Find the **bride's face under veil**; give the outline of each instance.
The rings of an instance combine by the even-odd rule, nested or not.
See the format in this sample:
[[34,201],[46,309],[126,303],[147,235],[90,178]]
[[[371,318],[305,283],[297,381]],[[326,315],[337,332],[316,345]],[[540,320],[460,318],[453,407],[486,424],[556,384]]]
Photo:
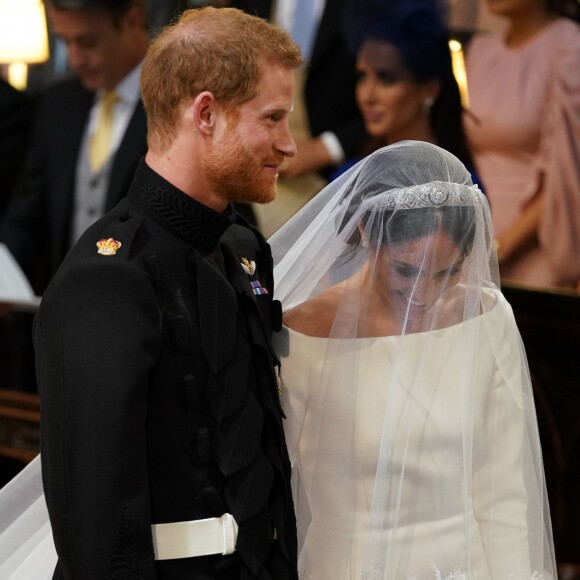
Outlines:
[[[364,337],[420,332],[426,329],[444,327],[461,321],[452,307],[453,289],[460,282],[463,262],[465,258],[455,239],[442,228],[436,226],[432,232],[388,246],[381,243],[378,247],[373,247],[356,280],[361,287],[356,289],[356,283],[345,285],[356,293],[360,292],[362,308],[359,318],[357,336]],[[369,243],[366,239],[362,247],[368,247]],[[364,228],[360,234],[365,238]]]
[[363,580],[430,580],[437,577],[461,580],[555,579],[550,524],[533,399],[525,355],[510,307],[501,294],[487,198],[471,183],[470,174],[454,156],[432,144],[408,141],[386,147],[372,154],[323,190],[270,239],[275,265],[276,298],[283,303],[285,328],[274,340],[281,362],[286,439],[293,464],[293,487],[299,534],[299,572],[304,579]]

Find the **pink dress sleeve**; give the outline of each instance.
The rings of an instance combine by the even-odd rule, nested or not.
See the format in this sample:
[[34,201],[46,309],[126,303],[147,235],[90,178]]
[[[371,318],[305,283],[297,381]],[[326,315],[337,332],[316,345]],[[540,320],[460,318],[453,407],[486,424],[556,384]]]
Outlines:
[[540,244],[549,250],[546,254],[554,271],[558,273],[562,280],[580,281],[580,27],[571,22],[559,37],[553,56],[553,80],[547,101],[542,130],[540,157],[540,166],[543,177],[543,188],[546,194],[544,210],[539,227],[538,235]]

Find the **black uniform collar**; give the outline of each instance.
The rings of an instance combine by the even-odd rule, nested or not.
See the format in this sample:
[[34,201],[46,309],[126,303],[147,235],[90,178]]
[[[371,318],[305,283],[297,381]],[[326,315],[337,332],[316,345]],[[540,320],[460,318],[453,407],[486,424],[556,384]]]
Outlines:
[[127,197],[130,202],[144,209],[150,214],[152,218],[165,228],[170,230],[190,244],[202,250],[211,251],[218,245],[218,241],[224,233],[236,220],[236,213],[231,203],[223,214],[213,210],[190,197],[174,186],[150,168],[142,158],[137,169],[134,181]]

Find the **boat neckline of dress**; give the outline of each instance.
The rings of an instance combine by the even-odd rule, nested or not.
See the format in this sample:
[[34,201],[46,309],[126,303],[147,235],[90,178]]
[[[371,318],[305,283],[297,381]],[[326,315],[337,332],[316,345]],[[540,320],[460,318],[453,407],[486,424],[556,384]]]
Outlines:
[[458,323],[431,330],[413,333],[392,335],[383,335],[364,337],[322,337],[305,334],[295,330],[285,324],[282,324],[282,329],[287,330],[290,334],[316,341],[359,341],[374,342],[383,339],[389,339],[406,338],[436,333],[444,333],[458,328],[463,325],[473,323],[488,317],[495,313],[501,301],[507,302],[501,292],[496,289],[487,289],[488,297],[493,300],[493,304],[479,315]]

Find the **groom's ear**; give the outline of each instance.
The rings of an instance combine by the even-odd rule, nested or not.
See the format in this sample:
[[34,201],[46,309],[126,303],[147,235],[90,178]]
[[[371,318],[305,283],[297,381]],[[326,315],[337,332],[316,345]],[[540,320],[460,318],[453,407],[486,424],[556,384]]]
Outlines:
[[216,124],[216,117],[218,109],[217,103],[213,94],[208,91],[204,91],[197,96],[194,100],[191,107],[191,117],[195,130],[204,135],[208,136],[212,135],[215,130]]

